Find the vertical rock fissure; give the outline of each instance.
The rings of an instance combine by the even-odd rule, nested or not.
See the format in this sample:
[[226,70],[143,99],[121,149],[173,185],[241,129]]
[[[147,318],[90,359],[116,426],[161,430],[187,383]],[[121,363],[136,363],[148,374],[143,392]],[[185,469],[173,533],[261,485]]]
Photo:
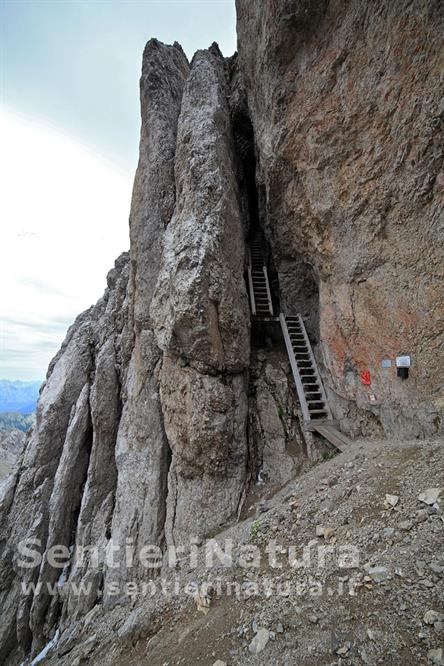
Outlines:
[[92,445],[92,427],[89,400],[89,385],[85,384],[72,413],[58,467],[54,479],[53,488],[49,502],[49,512],[48,535],[46,539],[45,550],[37,582],[41,584],[41,592],[34,596],[30,614],[30,625],[33,635],[33,649],[37,651],[59,620],[62,609],[61,595],[51,596],[47,586],[56,584],[60,577],[61,571],[55,568],[48,562],[46,554],[54,546],[70,547],[72,534],[82,499],[83,489],[87,476]]
[[[251,351],[249,371],[247,434],[248,445],[247,484],[265,483],[265,492],[284,484],[302,469],[307,456],[307,448],[303,432],[300,426],[298,400],[292,386],[292,378],[279,324],[271,318],[265,321],[259,316],[252,316],[250,337]],[[254,241],[260,245],[267,272],[274,313],[279,313],[282,307],[288,312],[302,312],[307,321],[310,336],[314,342],[318,340],[317,328],[318,290],[310,268],[301,256],[285,260],[274,242],[273,230],[269,223],[272,216],[268,204],[253,125],[242,79],[235,55],[231,61],[231,91],[230,104],[239,188],[248,262],[249,244]],[[248,289],[248,274],[245,278]]]
[[[237,58],[235,55],[230,61],[230,110],[235,158],[236,171],[246,246],[245,270],[248,262],[249,242],[260,233],[259,199],[256,182],[256,154],[254,140],[254,132],[247,104],[243,82],[238,67]],[[260,460],[255,433],[255,419],[253,415],[253,405],[252,396],[254,392],[254,383],[252,379],[251,357],[251,350],[248,384],[248,414],[246,422],[247,453],[245,487],[239,502],[237,513],[240,517],[249,488],[256,480],[260,467]],[[257,343],[256,334],[256,327],[250,326],[250,344],[252,349]],[[246,287],[248,291],[248,278],[245,271],[244,278]]]
[[247,237],[248,241],[260,232],[259,213],[259,201],[256,183],[256,158],[253,127],[247,110],[241,107],[233,109],[232,118],[232,122],[236,157],[239,165],[239,189],[244,202],[244,212],[246,219],[248,232]]

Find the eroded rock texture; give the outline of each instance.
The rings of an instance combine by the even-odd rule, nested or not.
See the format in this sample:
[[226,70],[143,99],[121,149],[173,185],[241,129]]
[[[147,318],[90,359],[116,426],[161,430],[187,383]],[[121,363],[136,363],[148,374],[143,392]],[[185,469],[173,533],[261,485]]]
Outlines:
[[[122,412],[117,436],[115,462],[117,473],[117,488],[111,534],[114,543],[122,550],[129,543],[138,551],[145,544],[156,544],[162,541],[166,508],[166,489],[170,452],[163,425],[163,419],[159,395],[159,376],[161,364],[161,353],[156,343],[150,318],[149,309],[160,267],[164,233],[174,211],[175,199],[174,159],[176,147],[177,125],[184,85],[189,72],[188,62],[180,46],[166,46],[152,39],[145,48],[140,86],[142,123],[139,162],[135,180],[130,218],[131,264],[129,283],[129,310],[131,339],[127,356],[128,367],[122,394]],[[107,570],[107,580],[118,584],[130,575],[122,561],[121,566]],[[137,580],[143,573],[137,563],[131,569],[132,580]],[[120,594],[110,598],[105,592],[105,604],[111,604],[118,601]]]
[[[110,428],[106,442],[101,439],[101,422],[110,424],[118,411],[113,415],[113,406],[119,399],[115,377],[123,376],[122,351],[126,333],[127,305],[128,255],[122,255],[108,276],[108,287],[103,298],[94,307],[80,315],[69,331],[60,351],[52,362],[39,399],[35,424],[29,436],[17,468],[0,500],[2,559],[0,575],[0,604],[2,609],[0,658],[3,662],[18,642],[23,651],[38,648],[59,617],[61,598],[46,593],[46,586],[39,595],[22,591],[20,583],[54,583],[61,572],[43,561],[40,567],[19,568],[18,543],[24,539],[35,539],[40,554],[55,543],[68,548],[77,545],[85,528],[91,529],[97,524],[102,535],[110,525],[115,492],[115,466],[114,462],[115,428]],[[103,370],[105,364],[112,368],[112,382]]]
[[[432,0],[369,3],[364,1],[256,2],[237,0],[237,23],[240,66],[245,78],[260,167],[259,179],[265,190],[263,221],[279,273],[283,301],[292,301],[292,281],[285,280],[289,265],[307,263],[318,285],[320,344],[318,355],[324,366],[324,376],[336,413],[346,430],[357,431],[370,420],[394,435],[435,433],[442,428],[442,380],[439,362],[443,352],[443,132],[442,70],[444,17],[442,3]],[[381,361],[399,354],[411,354],[412,364],[409,380],[398,380],[395,368],[381,369]],[[360,384],[359,373],[369,368],[373,380],[370,390]],[[376,396],[376,406],[369,403],[369,392]]]
[[227,100],[229,93],[227,65],[215,45],[211,50],[198,52],[193,59],[185,91],[179,120],[175,166],[177,195],[176,209],[165,235],[162,266],[151,311],[155,324],[159,344],[165,353],[182,357],[199,371],[212,373],[226,371],[230,373],[242,371],[249,365],[249,309],[243,277],[244,267],[244,253],[243,232],[235,170],[234,150],[230,115]]
[[213,46],[209,51],[198,52],[193,59],[184,94],[178,126],[178,137],[175,164],[177,202],[174,214],[165,235],[161,270],[151,310],[158,342],[165,355],[161,373],[161,395],[166,433],[172,450],[172,463],[169,476],[167,539],[172,542],[182,541],[190,534],[200,537],[224,523],[236,512],[246,479],[247,457],[246,422],[247,415],[246,372],[249,362],[249,311],[244,280],[244,247],[238,188],[235,175],[234,150],[227,98],[229,91],[227,66],[217,47]]
[[[141,84],[141,142],[130,217],[130,252],[117,260],[103,298],[75,321],[49,370],[39,401],[36,421],[0,498],[0,608],[0,661],[17,665],[25,654],[34,654],[60,629],[59,654],[68,654],[76,639],[77,624],[130,599],[121,592],[124,582],[147,580],[156,573],[125,555],[147,545],[166,546],[213,534],[240,514],[248,483],[259,475],[274,487],[283,485],[298,472],[307,446],[312,457],[314,446],[299,430],[297,404],[279,330],[251,329],[244,275],[248,240],[263,233],[274,305],[287,313],[302,312],[314,342],[335,416],[348,432],[384,430],[396,435],[434,433],[442,428],[442,254],[443,224],[442,63],[443,10],[434,0],[367,2],[237,0],[239,55],[225,60],[216,45],[196,54],[190,65],[178,43],[168,47],[152,39],[144,51]],[[54,569],[44,557],[38,566],[20,567],[18,545],[25,539],[35,539],[43,556],[56,544],[71,554],[67,565]],[[393,368],[381,369],[382,359],[410,353],[413,361],[409,379],[401,382]],[[361,386],[359,372],[371,370],[372,388]],[[21,588],[23,582],[43,585],[39,594]],[[98,563],[88,547],[98,548]],[[72,583],[85,586],[79,596]],[[114,548],[119,555],[103,561]],[[45,585],[56,584],[55,595]]]
[[17,458],[25,440],[25,432],[14,427],[12,428],[0,428],[0,455],[1,459],[0,468],[0,487],[13,468]]
[[[236,171],[234,145],[228,101],[230,86],[229,67],[216,46],[197,54],[190,66],[180,46],[166,46],[152,39],[145,48],[141,81],[141,129],[140,158],[135,181],[130,219],[131,251],[119,259],[108,277],[108,288],[100,302],[77,319],[51,366],[39,402],[36,422],[15,475],[9,481],[2,496],[1,533],[3,556],[0,582],[2,614],[0,659],[14,662],[27,652],[36,653],[59,626],[64,627],[89,612],[98,602],[107,607],[129,601],[119,590],[125,581],[145,579],[152,575],[137,558],[128,566],[126,548],[138,553],[143,546],[186,543],[191,536],[202,537],[235,518],[247,479],[247,370],[249,362],[249,311],[244,279],[244,228]],[[36,549],[44,556],[39,566],[19,568],[18,544],[25,539],[35,539]],[[44,555],[55,545],[70,549],[70,563],[55,569]],[[21,591],[22,583],[41,585],[39,593]],[[84,586],[82,595],[73,591],[73,585]],[[113,550],[118,555],[108,560],[103,556]],[[98,549],[99,561],[95,560],[91,547]],[[56,595],[47,585],[57,585]]]
[[304,457],[304,440],[300,429],[295,395],[287,356],[284,349],[277,346],[273,349],[259,349],[252,352],[250,386],[250,436],[253,450],[256,456],[255,462],[259,480],[271,484],[273,488],[283,485],[295,476]]

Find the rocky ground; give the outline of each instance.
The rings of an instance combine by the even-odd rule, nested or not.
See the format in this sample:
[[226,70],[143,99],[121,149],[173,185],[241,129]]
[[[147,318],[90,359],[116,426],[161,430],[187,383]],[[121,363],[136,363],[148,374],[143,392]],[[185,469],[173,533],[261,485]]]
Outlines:
[[[235,664],[315,665],[394,664],[443,664],[444,620],[444,446],[441,440],[416,441],[358,440],[346,451],[324,462],[315,463],[305,474],[292,480],[273,499],[257,501],[256,515],[216,536],[221,548],[230,537],[235,544],[232,567],[194,570],[185,559],[183,567],[165,576],[164,581],[181,585],[221,580],[219,590],[182,593],[170,596],[157,595],[144,601],[135,597],[130,606],[118,607],[104,616],[99,605],[60,638],[48,664],[149,664],[153,666]],[[258,546],[262,554],[259,568],[241,566],[238,556],[247,546]],[[270,539],[288,549],[270,561],[265,550]],[[240,595],[228,594],[227,581],[241,585]],[[297,547],[291,559],[288,554],[289,545]]]

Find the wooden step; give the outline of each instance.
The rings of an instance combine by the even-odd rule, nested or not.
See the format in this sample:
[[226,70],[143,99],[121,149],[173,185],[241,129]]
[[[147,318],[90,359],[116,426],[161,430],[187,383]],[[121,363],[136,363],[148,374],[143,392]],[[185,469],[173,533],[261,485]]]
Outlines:
[[352,444],[352,440],[342,433],[329,423],[323,422],[324,423],[314,424],[314,430],[321,435],[337,448],[341,451],[347,450],[345,449]]

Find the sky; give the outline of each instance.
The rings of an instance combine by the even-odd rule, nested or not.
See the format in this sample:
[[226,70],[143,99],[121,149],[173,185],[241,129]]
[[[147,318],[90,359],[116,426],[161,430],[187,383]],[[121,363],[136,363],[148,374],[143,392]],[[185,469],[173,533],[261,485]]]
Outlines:
[[101,297],[106,284],[106,275],[118,255],[129,248],[128,220],[132,186],[137,160],[140,123],[138,82],[144,45],[151,36],[167,43],[180,42],[190,59],[195,51],[217,41],[224,55],[231,55],[236,49],[234,0],[45,0],[0,0],[0,181],[3,189],[0,198],[0,379],[43,380],[49,364],[75,317]]

